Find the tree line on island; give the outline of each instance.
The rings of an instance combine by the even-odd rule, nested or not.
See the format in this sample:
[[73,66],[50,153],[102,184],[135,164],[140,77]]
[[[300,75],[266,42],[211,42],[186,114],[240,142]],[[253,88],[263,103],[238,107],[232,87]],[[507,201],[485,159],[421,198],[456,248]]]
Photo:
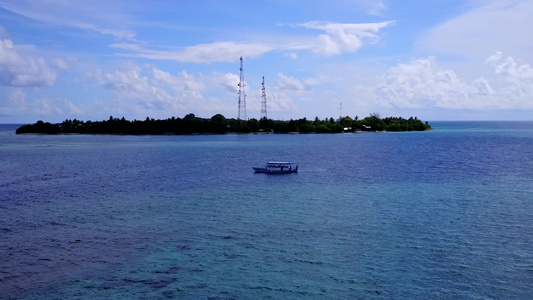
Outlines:
[[178,135],[195,134],[255,133],[332,133],[370,131],[422,131],[431,129],[430,125],[414,117],[407,119],[396,117],[380,118],[378,114],[373,114],[363,119],[343,117],[336,120],[332,118],[321,120],[317,117],[312,121],[305,118],[294,120],[274,120],[265,118],[244,120],[228,119],[221,114],[217,114],[208,119],[197,117],[191,113],[182,118],[174,117],[162,120],[156,120],[148,117],[144,120],[136,120],[130,121],[123,118],[114,118],[110,116],[108,120],[98,121],[84,121],[68,119],[57,125],[39,120],[34,124],[23,125],[16,130],[16,134],[30,133],[53,134],[69,134],[73,133],[84,134],[114,134],[137,135],[151,135],[174,134]]

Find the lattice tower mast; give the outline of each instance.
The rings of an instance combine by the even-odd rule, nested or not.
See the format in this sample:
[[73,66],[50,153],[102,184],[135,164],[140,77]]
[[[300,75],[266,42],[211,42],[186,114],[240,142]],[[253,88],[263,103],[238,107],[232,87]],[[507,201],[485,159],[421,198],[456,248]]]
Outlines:
[[245,85],[243,71],[243,58],[241,55],[240,60],[240,81],[238,85],[239,86],[239,90],[238,95],[239,93],[238,104],[238,120],[241,120],[241,113],[244,120],[247,120],[246,113],[246,102]]
[[339,122],[341,122],[343,118],[342,115],[342,101],[340,104],[340,113]]
[[268,119],[267,114],[267,108],[266,103],[267,105],[266,94],[264,77],[263,75],[262,80],[263,78],[262,87],[262,94],[261,99],[262,97],[261,106],[261,118],[263,118]]

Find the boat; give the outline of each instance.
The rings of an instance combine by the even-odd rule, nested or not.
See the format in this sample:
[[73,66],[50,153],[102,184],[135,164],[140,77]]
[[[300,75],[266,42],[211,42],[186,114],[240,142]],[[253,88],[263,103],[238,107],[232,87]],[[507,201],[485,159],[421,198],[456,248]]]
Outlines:
[[298,171],[298,163],[288,162],[272,161],[268,161],[265,167],[252,167],[256,173],[278,174],[297,173]]

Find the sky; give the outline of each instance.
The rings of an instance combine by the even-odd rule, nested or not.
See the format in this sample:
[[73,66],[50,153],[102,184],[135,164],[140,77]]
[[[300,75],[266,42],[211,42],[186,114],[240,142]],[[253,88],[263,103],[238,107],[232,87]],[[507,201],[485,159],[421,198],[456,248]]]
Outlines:
[[0,123],[33,123],[39,120],[55,123],[68,119],[103,120],[111,116],[130,120],[165,119],[173,116],[181,118],[190,113],[205,119],[219,113],[228,118],[238,118],[240,57],[243,57],[247,118],[261,118],[261,78],[265,80],[268,117],[276,120],[325,118],[346,116],[363,118],[371,114],[428,120],[533,120],[533,0],[268,0],[260,1],[208,0],[111,0],[0,0]]

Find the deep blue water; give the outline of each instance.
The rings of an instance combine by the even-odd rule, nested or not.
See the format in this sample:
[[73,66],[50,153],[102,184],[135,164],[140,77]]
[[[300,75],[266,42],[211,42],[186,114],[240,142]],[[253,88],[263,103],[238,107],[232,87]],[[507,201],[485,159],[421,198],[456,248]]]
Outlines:
[[[430,132],[314,135],[113,136],[99,135],[14,135],[14,125],[0,125],[0,299],[403,299],[532,299],[533,292],[533,122],[434,122]],[[299,174],[278,175],[254,174],[251,167],[261,165],[270,159],[294,161],[300,163]]]

